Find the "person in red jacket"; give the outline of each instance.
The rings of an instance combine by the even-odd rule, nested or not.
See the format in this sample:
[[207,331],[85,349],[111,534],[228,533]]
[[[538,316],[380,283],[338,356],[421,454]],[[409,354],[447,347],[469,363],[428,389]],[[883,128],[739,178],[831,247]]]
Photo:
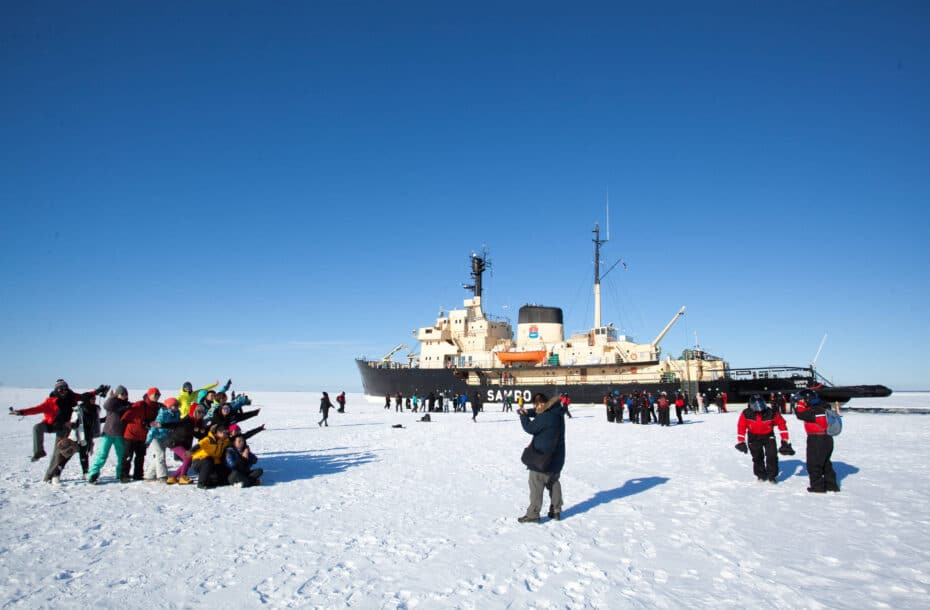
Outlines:
[[[748,407],[741,412],[737,426],[737,443],[734,448],[744,453],[750,452],[752,456],[754,473],[759,480],[777,483],[778,467],[778,453],[794,455],[794,451],[790,444],[786,422],[780,413],[767,405],[760,395],[756,394],[750,398]],[[781,446],[777,453],[774,432],[776,427],[780,430]]]
[[570,418],[573,418],[569,410],[569,407],[571,403],[571,400],[567,393],[562,392],[560,396],[560,401],[562,405],[565,410],[566,415]]
[[826,407],[815,391],[808,389],[800,391],[792,397],[796,402],[795,410],[797,418],[805,422],[804,426],[807,433],[806,462],[810,484],[806,491],[813,493],[840,492],[835,472],[832,465],[831,458],[834,447],[834,438],[826,433],[827,427]]
[[132,467],[132,480],[142,480],[144,472],[144,461],[146,450],[146,438],[150,423],[154,421],[161,406],[159,402],[160,391],[154,387],[148,390],[143,399],[132,404],[120,418],[125,425],[123,436],[124,440],[124,449],[123,460],[120,478],[121,482],[130,482],[130,471]]
[[62,379],[57,379],[53,390],[45,401],[33,407],[19,410],[11,410],[10,414],[22,416],[43,413],[43,420],[33,427],[33,437],[34,445],[32,461],[36,461],[47,455],[44,449],[44,434],[49,433],[54,433],[57,441],[69,433],[69,423],[74,409],[79,401],[90,399],[95,393],[104,397],[110,386],[99,385],[97,389],[79,394],[71,390],[67,382]]
[[667,392],[662,391],[656,403],[658,411],[658,422],[660,426],[670,426],[670,402],[667,396]]

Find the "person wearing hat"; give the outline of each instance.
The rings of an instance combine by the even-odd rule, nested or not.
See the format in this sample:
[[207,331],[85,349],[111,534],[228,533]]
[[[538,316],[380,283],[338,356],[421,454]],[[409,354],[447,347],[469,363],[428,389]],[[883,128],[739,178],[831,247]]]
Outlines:
[[549,490],[550,502],[548,517],[559,521],[563,503],[560,475],[565,463],[565,429],[564,408],[558,396],[549,400],[543,393],[537,393],[533,399],[534,408],[518,410],[522,428],[533,437],[529,447],[524,452],[531,451],[543,456],[542,463],[526,464],[529,472],[530,503],[524,515],[518,518],[519,523],[539,523],[544,489]]
[[813,493],[836,492],[840,491],[835,470],[833,468],[831,458],[834,447],[834,438],[827,434],[827,427],[826,406],[815,391],[810,389],[804,389],[794,395],[796,417],[804,422],[804,426],[807,433],[806,462],[810,485],[806,491]]
[[88,473],[88,483],[96,484],[100,472],[108,457],[111,448],[115,450],[116,456],[116,478],[120,480],[124,453],[124,440],[123,436],[125,425],[121,418],[131,404],[128,400],[128,390],[122,385],[118,385],[104,404],[105,417],[102,440],[91,464]]
[[38,405],[24,409],[10,411],[10,414],[22,416],[43,413],[43,420],[33,427],[33,451],[32,462],[36,461],[47,455],[44,449],[44,434],[53,432],[56,436],[56,442],[68,434],[70,421],[75,407],[79,401],[92,397],[95,393],[104,396],[110,387],[102,384],[94,390],[79,394],[71,390],[67,382],[58,378],[48,398]]
[[[169,433],[166,444],[181,462],[180,467],[166,479],[166,484],[190,485],[191,480],[187,475],[192,463],[191,450],[195,438],[199,440],[205,437],[209,431],[209,426],[205,421],[205,410],[203,406],[193,402],[188,416],[181,418],[176,421],[168,421],[158,424],[162,428],[167,429]],[[166,404],[171,400],[167,399]]]
[[148,448],[144,471],[144,480],[149,481],[157,481],[166,482],[168,475],[165,454],[168,445],[169,429],[163,425],[179,422],[178,399],[172,397],[167,399],[161,406],[154,421],[152,421],[148,430],[146,441]]
[[[197,390],[194,390],[191,381],[185,381],[177,397],[178,405],[178,410],[181,418],[188,416],[192,403],[201,401],[197,398],[201,392],[205,393],[219,385],[218,380]],[[222,391],[226,391],[232,383],[230,379]]]
[[142,480],[144,476],[144,462],[146,451],[146,441],[149,425],[157,416],[158,412],[162,405],[159,400],[161,394],[157,387],[151,387],[146,393],[143,400],[133,403],[121,417],[125,424],[124,433],[124,443],[125,447],[121,475],[121,482],[130,482],[130,470],[132,470],[132,480]]

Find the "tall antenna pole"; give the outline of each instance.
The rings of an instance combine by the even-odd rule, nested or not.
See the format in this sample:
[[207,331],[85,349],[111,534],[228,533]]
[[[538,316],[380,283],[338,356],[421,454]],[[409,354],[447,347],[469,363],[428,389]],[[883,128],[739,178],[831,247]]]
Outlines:
[[606,194],[606,239],[608,242],[610,238],[609,221],[609,187],[607,187]]
[[601,243],[602,244],[608,240],[601,240],[600,237],[599,225],[597,223],[593,231],[595,235],[593,241],[595,245],[594,270],[594,328],[600,328],[601,324],[601,308],[600,279],[599,266],[600,256],[599,252]]

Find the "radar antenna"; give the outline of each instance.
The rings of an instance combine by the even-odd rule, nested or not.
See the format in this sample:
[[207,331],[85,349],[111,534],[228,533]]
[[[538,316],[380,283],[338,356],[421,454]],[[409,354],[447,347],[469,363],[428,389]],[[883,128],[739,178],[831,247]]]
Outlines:
[[486,245],[482,245],[481,255],[473,252],[470,257],[471,270],[470,275],[473,281],[473,284],[463,284],[463,288],[472,292],[476,298],[480,299],[482,295],[482,276],[485,271],[491,269],[491,263]]

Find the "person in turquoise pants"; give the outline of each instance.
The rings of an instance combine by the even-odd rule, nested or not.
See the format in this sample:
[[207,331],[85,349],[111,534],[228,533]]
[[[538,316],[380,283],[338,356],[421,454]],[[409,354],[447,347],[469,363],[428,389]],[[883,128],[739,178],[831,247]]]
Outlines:
[[96,484],[100,471],[107,460],[111,448],[115,449],[116,457],[116,476],[120,479],[120,471],[123,459],[124,445],[123,435],[124,431],[124,424],[121,419],[122,414],[127,410],[131,403],[128,399],[128,392],[124,386],[118,385],[104,404],[106,415],[102,439],[88,473],[88,483]]

